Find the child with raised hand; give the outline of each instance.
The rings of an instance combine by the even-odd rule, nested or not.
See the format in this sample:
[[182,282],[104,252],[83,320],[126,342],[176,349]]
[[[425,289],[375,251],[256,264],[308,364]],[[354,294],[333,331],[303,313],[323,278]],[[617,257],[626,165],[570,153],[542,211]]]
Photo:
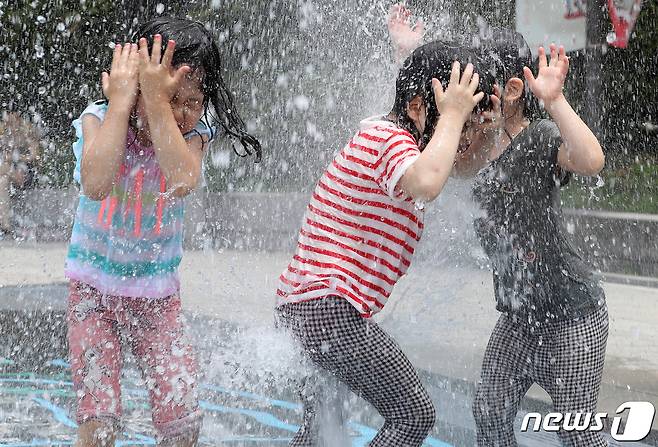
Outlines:
[[[450,175],[463,126],[486,94],[482,90],[490,92],[494,79],[481,81],[472,64],[467,64],[463,72],[455,57],[477,61],[466,52],[435,42],[419,47],[405,62],[398,76],[394,106],[389,114],[365,119],[358,130],[334,159],[318,182],[304,217],[295,255],[279,280],[277,312],[281,325],[289,330],[307,356],[316,366],[329,372],[374,406],[384,418],[384,424],[369,446],[420,446],[434,425],[435,417],[434,407],[414,368],[395,341],[369,318],[382,310],[399,278],[407,271],[423,229],[423,203],[435,199],[441,192]],[[290,444],[294,446],[317,445],[318,428],[313,390],[304,390],[302,397],[305,406],[304,423]]]
[[247,133],[222,79],[219,51],[211,33],[200,23],[181,19],[161,18],[144,24],[134,35],[133,42],[115,46],[111,69],[102,75],[102,87],[107,100],[91,104],[73,124],[78,138],[73,147],[77,160],[74,177],[82,186],[66,263],[66,276],[71,280],[67,315],[70,356],[74,387],[78,400],[76,419],[79,424],[77,446],[113,446],[121,416],[121,349],[129,348],[137,359],[147,386],[159,445],[195,445],[203,418],[195,395],[197,367],[190,344],[185,337],[180,303],[178,267],[182,257],[183,197],[195,188],[201,176],[201,161],[213,132],[207,123],[212,111],[218,125],[241,143],[247,152],[260,156],[259,142]]
[[[588,266],[573,249],[563,229],[559,189],[569,181],[570,173],[595,176],[604,166],[604,154],[596,137],[571,107],[562,92],[570,62],[563,47],[550,46],[550,62],[543,47],[539,49],[539,70],[536,78],[531,71],[532,56],[528,45],[519,33],[503,29],[494,32],[492,40],[482,47],[499,59],[501,69],[497,77],[503,85],[501,115],[476,125],[477,141],[459,157],[458,166],[464,162],[469,166],[461,172],[476,172],[472,195],[486,213],[475,220],[476,232],[485,251],[491,260],[496,306],[501,313],[485,351],[480,380],[473,405],[479,446],[515,446],[514,423],[520,401],[533,383],[540,384],[552,398],[554,411],[564,414],[595,413],[603,370],[608,330],[608,317],[604,293]],[[607,446],[601,435],[592,431],[581,432],[560,430],[558,434],[564,444],[570,446]],[[540,102],[553,120],[539,119]]]
[[[475,220],[476,230],[483,247],[491,259],[497,308],[502,314],[490,338],[484,357],[480,382],[473,405],[479,446],[515,446],[514,422],[520,401],[533,382],[539,384],[551,395],[555,411],[562,413],[595,413],[603,370],[608,330],[608,318],[604,292],[564,234],[558,190],[568,182],[571,173],[589,176],[598,174],[604,165],[604,154],[596,137],[570,106],[562,91],[569,67],[569,60],[562,47],[550,46],[550,63],[543,48],[539,48],[539,72],[536,79],[531,70],[532,54],[522,35],[508,29],[493,29],[491,38],[476,49],[482,58],[495,58],[502,89],[495,87],[490,109],[479,114],[462,139],[462,149],[456,159],[455,172],[459,175],[476,175],[472,194],[485,211],[485,216]],[[399,15],[394,7],[389,16],[389,32],[396,54],[403,54],[411,48],[407,43],[421,40],[408,21],[409,12]],[[562,430],[557,433],[568,446],[605,446],[607,442],[596,432],[569,432]],[[541,119],[540,100],[553,121]]]

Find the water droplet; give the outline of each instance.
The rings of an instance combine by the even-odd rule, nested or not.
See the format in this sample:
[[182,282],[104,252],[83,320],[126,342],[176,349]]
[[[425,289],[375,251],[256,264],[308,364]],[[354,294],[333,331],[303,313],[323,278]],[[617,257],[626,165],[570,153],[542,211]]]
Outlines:
[[310,105],[310,101],[309,98],[303,95],[297,95],[293,100],[293,102],[296,108],[301,111],[307,111]]
[[568,222],[566,225],[566,229],[568,233],[573,235],[575,232],[575,226],[574,222]]
[[616,36],[614,32],[607,33],[606,40],[608,44],[612,44],[615,42],[616,38]]

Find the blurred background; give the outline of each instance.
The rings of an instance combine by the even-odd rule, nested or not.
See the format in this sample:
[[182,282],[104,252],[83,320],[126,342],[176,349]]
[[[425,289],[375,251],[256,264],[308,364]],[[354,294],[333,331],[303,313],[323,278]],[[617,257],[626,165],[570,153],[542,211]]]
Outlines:
[[[1,109],[19,111],[40,127],[42,152],[38,160],[36,187],[66,187],[72,182],[71,122],[91,100],[102,98],[99,72],[110,67],[110,42],[122,42],[130,37],[136,23],[160,14],[187,15],[206,23],[222,43],[225,74],[251,130],[262,139],[267,155],[260,165],[235,161],[227,141],[220,141],[208,168],[208,187],[215,191],[285,191],[308,190],[331,156],[364,113],[386,111],[392,103],[391,87],[395,74],[385,23],[386,12],[391,2],[373,1],[328,2],[260,0],[122,1],[96,0],[0,1]],[[592,195],[578,191],[575,183],[567,202],[578,207],[656,213],[658,118],[658,3],[645,0],[626,49],[596,47],[612,28],[604,0],[588,1],[600,10],[592,20],[599,22],[589,38],[596,61],[588,63],[585,49],[571,51],[572,65],[568,95],[580,111],[594,110],[588,118],[597,129],[608,156],[605,184]],[[476,35],[483,31],[483,24],[515,27],[517,4],[513,1],[409,0],[408,7],[428,23],[427,40],[458,35]]]

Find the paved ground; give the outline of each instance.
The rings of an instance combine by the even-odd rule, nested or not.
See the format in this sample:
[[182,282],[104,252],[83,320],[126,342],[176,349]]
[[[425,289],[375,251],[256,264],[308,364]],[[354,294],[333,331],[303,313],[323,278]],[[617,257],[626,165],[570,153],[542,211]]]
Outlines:
[[[258,445],[282,445],[300,420],[293,385],[280,379],[291,375],[291,365],[298,365],[289,350],[272,329],[271,312],[275,280],[288,261],[288,254],[278,253],[225,251],[187,252],[181,269],[183,281],[182,298],[199,345],[205,373],[204,405],[208,413],[204,435],[205,444]],[[398,285],[392,301],[378,319],[397,339],[426,378],[439,411],[440,421],[429,445],[473,445],[473,424],[469,406],[487,338],[497,316],[493,306],[489,272],[469,265],[423,258]],[[45,435],[51,434],[54,420],[62,437],[60,446],[70,442],[73,429],[70,418],[70,388],[63,347],[34,328],[56,328],[51,331],[63,333],[60,312],[64,302],[63,261],[66,247],[62,244],[14,245],[0,244],[0,314],[4,315],[0,335],[27,333],[33,338],[7,343],[0,359],[0,401],[15,402],[9,411],[0,404],[0,445],[38,445],[28,439],[38,439],[38,422],[43,424]],[[632,400],[648,400],[658,406],[658,289],[605,283],[612,323],[600,410],[613,413],[620,403]],[[130,368],[126,380],[129,414],[126,434],[133,440],[128,445],[150,444],[146,412],[137,377]],[[352,398],[345,407],[355,445],[361,445],[380,421],[372,411]],[[545,409],[549,400],[541,390],[533,388],[525,405],[528,410]],[[522,445],[556,445],[553,437],[543,434],[521,438]]]

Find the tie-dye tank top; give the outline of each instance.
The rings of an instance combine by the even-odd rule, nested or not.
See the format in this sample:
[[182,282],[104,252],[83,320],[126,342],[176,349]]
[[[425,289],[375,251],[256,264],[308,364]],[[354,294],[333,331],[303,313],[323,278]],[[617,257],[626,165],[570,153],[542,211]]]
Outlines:
[[[178,269],[182,256],[183,221],[184,209],[183,200],[167,193],[166,181],[159,167],[153,148],[139,145],[133,131],[129,130],[127,135],[125,157],[117,176],[117,180],[113,189],[106,199],[99,201],[91,200],[81,191],[68,252],[65,271],[67,278],[88,284],[104,294],[131,297],[162,298],[178,293],[179,289]],[[82,117],[86,114],[92,114],[103,120],[108,106],[100,101],[87,107],[79,118],[72,123],[78,140],[73,144],[76,161],[74,179],[81,184],[80,173],[83,146]],[[193,131],[185,135],[186,139],[199,134],[210,139],[211,131],[205,124],[199,123]]]

